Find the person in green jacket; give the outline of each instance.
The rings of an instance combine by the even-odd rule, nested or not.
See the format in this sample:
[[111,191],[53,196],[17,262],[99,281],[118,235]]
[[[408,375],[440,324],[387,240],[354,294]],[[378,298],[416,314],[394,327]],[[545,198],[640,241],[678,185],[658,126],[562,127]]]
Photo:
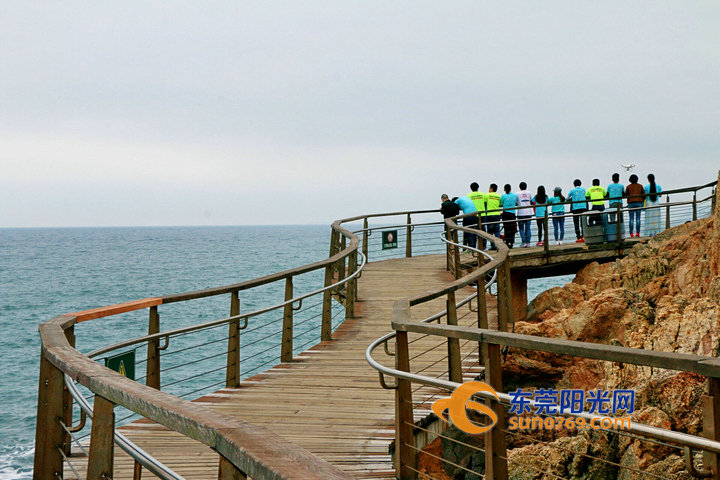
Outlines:
[[[492,183],[489,187],[489,191],[485,196],[485,210],[482,215],[484,225],[483,230],[492,235],[498,237],[499,233],[501,216],[500,206],[501,202],[501,195],[497,191],[497,184]],[[485,243],[484,241],[483,247],[485,247]]]
[[[607,196],[607,192],[600,184],[600,180],[596,178],[592,182],[593,186],[588,189],[586,195],[592,205],[591,210],[601,212],[605,210],[605,199]],[[591,216],[588,222],[591,225],[602,223],[602,218],[600,214],[596,214]]]

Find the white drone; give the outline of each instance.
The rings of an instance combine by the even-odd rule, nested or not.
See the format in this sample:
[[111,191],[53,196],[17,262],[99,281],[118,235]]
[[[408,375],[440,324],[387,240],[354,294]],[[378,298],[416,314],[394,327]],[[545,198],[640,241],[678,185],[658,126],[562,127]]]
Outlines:
[[625,165],[623,163],[622,167],[626,169],[626,171],[630,171],[636,166],[635,164],[631,164]]

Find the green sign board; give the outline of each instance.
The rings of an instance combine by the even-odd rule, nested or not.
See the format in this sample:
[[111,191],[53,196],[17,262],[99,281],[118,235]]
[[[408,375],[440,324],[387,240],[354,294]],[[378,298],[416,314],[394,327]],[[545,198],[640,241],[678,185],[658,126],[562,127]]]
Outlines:
[[397,230],[392,230],[388,231],[382,231],[382,249],[384,250],[386,249],[397,248],[398,244],[397,239]]
[[133,350],[128,352],[110,357],[105,359],[105,366],[119,373],[132,380],[135,380],[135,351]]

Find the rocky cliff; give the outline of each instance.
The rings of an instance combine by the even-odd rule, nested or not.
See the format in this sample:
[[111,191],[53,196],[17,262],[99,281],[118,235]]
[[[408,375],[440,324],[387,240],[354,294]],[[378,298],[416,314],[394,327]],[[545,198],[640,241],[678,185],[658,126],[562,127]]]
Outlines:
[[[632,249],[624,259],[608,264],[591,264],[579,272],[572,283],[544,292],[530,303],[527,322],[518,322],[514,331],[519,333],[638,348],[714,356],[720,355],[720,208],[714,217],[683,225],[667,231]],[[693,374],[525,351],[511,351],[503,368],[508,390],[520,386],[535,387],[552,385],[559,388],[604,389],[636,389],[635,421],[699,435],[702,428],[700,401],[707,388],[704,377]],[[568,432],[544,438],[550,443],[540,444],[516,435],[511,442],[508,459],[511,463],[511,478],[520,479],[556,478],[593,479],[618,478],[624,480],[646,478],[681,479],[692,478],[683,467],[682,450],[613,434]],[[638,469],[657,476],[635,473],[630,469]]]

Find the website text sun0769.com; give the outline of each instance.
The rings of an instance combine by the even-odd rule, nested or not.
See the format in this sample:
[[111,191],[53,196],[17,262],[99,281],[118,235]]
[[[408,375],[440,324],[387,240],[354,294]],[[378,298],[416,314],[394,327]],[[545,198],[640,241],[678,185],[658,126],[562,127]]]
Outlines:
[[523,417],[513,416],[508,419],[508,430],[530,430],[543,429],[547,430],[560,429],[583,429],[587,430],[616,429],[629,429],[631,425],[631,421],[629,417],[623,417],[607,418],[609,417],[587,419],[580,417],[555,417],[527,416]]

